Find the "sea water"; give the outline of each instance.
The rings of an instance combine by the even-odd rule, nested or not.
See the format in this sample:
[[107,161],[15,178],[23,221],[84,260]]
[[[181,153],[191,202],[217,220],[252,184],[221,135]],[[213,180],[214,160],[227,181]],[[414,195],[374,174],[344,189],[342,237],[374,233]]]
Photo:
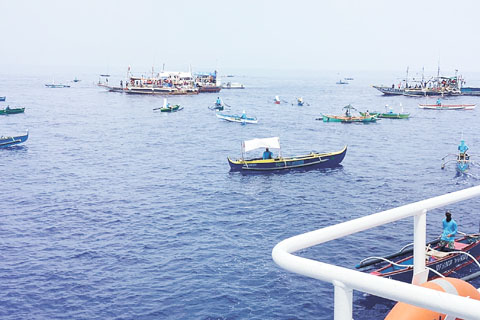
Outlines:
[[[82,81],[62,90],[43,87],[52,80],[50,74],[1,74],[1,94],[8,97],[2,106],[24,106],[26,113],[0,117],[0,135],[22,134],[28,128],[31,137],[22,145],[0,150],[1,191],[0,218],[0,319],[333,319],[333,288],[330,284],[291,273],[277,266],[271,258],[272,247],[285,238],[416,201],[479,184],[480,168],[474,164],[467,174],[457,176],[453,163],[441,171],[442,157],[457,150],[462,134],[473,155],[480,150],[478,111],[442,111],[420,110],[417,103],[425,103],[425,98],[385,97],[369,85],[391,82],[392,74],[359,74],[347,85],[336,85],[338,75],[317,73],[288,76],[267,74],[241,75],[227,80],[244,83],[245,90],[223,90],[219,93],[168,97],[169,103],[182,105],[184,110],[174,113],[162,113],[151,110],[163,106],[163,97],[130,95],[108,92],[96,86],[97,76],[90,74],[63,73],[63,82],[78,76]],[[341,166],[331,169],[289,173],[247,175],[229,172],[227,157],[240,158],[242,140],[279,136],[284,156],[337,151],[348,145],[348,151]],[[413,241],[413,219],[406,219],[302,251],[300,255],[351,268],[363,258],[388,254]],[[323,114],[340,114],[347,103],[362,111],[384,111],[386,103],[400,113],[400,104],[412,117],[407,120],[383,120],[369,124],[324,123],[317,120]],[[475,199],[448,206],[463,233],[478,233],[480,201]],[[384,317],[393,304],[372,302],[362,294],[355,292],[354,319],[374,319]],[[215,103],[218,95],[231,107],[223,113],[246,113],[260,120],[255,126],[220,121],[208,107]],[[441,232],[442,209],[430,211],[427,220],[427,240],[435,239]],[[445,103],[477,103],[477,97],[444,98]],[[296,97],[302,97],[307,105],[300,107],[295,105]],[[277,94],[283,102],[279,106],[272,102]],[[263,149],[248,154],[258,158]]]

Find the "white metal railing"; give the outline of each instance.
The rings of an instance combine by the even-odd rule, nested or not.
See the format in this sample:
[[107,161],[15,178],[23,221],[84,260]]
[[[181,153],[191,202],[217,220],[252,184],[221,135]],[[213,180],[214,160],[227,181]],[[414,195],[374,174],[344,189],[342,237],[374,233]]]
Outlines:
[[426,215],[428,210],[446,206],[450,204],[480,196],[480,185],[466,189],[406,205],[317,230],[292,237],[282,241],[275,246],[272,252],[272,257],[278,265],[287,270],[313,278],[332,283],[334,287],[334,320],[352,320],[353,289],[396,301],[400,301],[460,318],[469,319],[480,319],[480,301],[467,298],[373,275],[366,273],[313,260],[293,255],[294,252],[349,235],[408,217],[414,217],[414,276],[413,283],[418,284],[425,282],[428,276],[428,272],[425,267]]

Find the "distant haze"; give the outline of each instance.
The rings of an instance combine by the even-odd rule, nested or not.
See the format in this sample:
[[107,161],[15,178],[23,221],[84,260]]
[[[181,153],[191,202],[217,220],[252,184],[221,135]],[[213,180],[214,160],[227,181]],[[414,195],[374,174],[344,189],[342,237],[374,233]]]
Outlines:
[[253,70],[257,69],[288,70],[306,70],[355,71],[378,70],[404,71],[408,65],[412,71],[421,72],[422,67],[431,74],[436,73],[438,62],[444,71],[452,74],[456,68],[462,72],[480,72],[478,31],[480,30],[480,2],[472,1],[287,1],[110,1],[47,1],[2,0],[0,4],[0,20],[2,48],[0,52],[0,67],[5,70],[25,69],[31,67],[61,68],[66,67],[90,67],[105,70],[132,67],[132,70],[149,70],[153,65],[158,71],[165,62],[167,70],[187,70],[191,66],[197,70]]

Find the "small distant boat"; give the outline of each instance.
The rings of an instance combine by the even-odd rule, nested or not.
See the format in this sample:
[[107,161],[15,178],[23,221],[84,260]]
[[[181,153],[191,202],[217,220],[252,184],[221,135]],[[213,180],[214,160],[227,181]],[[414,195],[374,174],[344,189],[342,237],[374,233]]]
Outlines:
[[352,110],[356,110],[355,108],[350,105],[348,105],[343,108],[345,111],[345,115],[326,115],[322,114],[322,118],[317,118],[317,120],[323,120],[323,122],[340,122],[345,123],[360,122],[364,123],[375,122],[377,121],[377,116],[375,115],[367,115],[353,116],[352,114]]
[[218,113],[216,113],[217,118],[225,120],[231,122],[237,122],[243,124],[254,124],[258,123],[258,119],[255,117],[247,117],[245,111],[240,115],[229,115]]
[[0,109],[0,115],[10,114],[23,113],[25,109],[26,108],[10,108],[8,105],[6,108],[2,109]]
[[347,81],[340,80],[335,83],[337,84],[349,84],[349,82]]
[[303,106],[305,103],[302,97],[298,98],[297,99],[297,105],[299,106]]
[[[470,155],[465,152],[469,149],[462,137],[459,147],[458,145],[458,154],[448,154],[441,159],[445,162],[443,162],[441,168],[442,169],[444,169],[446,164],[450,162],[455,162],[456,166],[456,170],[460,173],[464,173],[465,172],[469,169],[470,165],[470,160],[471,162]],[[446,159],[450,158],[453,157],[453,159],[447,160]]]
[[280,104],[281,101],[280,100],[278,94],[276,97],[275,95],[274,102],[276,104]]
[[179,111],[183,109],[184,108],[179,105],[173,105],[169,103],[167,103],[167,99],[164,99],[164,103],[163,107],[157,108],[152,109],[155,110],[159,110],[162,112],[175,112]]
[[[344,158],[347,150],[347,146],[338,152],[326,153],[322,153],[312,152],[309,154],[291,157],[282,157],[280,148],[279,137],[274,137],[270,138],[258,139],[249,140],[242,142],[242,159],[234,160],[227,158],[230,166],[230,171],[255,172],[270,172],[283,171],[291,169],[300,169],[331,168],[338,166]],[[279,149],[279,157],[268,159],[259,158],[245,159],[243,155],[244,155],[249,151],[255,150],[261,148]]]
[[344,78],[344,80],[353,80],[355,79],[351,77],[348,77]]
[[28,138],[29,133],[27,129],[27,131],[25,135],[15,136],[1,136],[0,139],[0,148],[8,147],[11,146],[25,142]]
[[110,74],[100,74],[101,77],[110,77]]
[[75,82],[80,82],[81,80],[76,78],[72,81]]
[[419,104],[419,108],[423,109],[434,110],[471,110],[475,109],[476,105],[474,104],[458,104],[454,105],[436,104]]
[[0,97],[0,101],[6,101],[6,96],[2,96],[4,97]]
[[243,84],[230,82],[225,83],[227,84],[222,85],[222,87],[220,88],[227,89],[243,89],[245,88]]
[[46,87],[51,88],[70,88],[70,86],[69,85],[61,84],[45,84]]

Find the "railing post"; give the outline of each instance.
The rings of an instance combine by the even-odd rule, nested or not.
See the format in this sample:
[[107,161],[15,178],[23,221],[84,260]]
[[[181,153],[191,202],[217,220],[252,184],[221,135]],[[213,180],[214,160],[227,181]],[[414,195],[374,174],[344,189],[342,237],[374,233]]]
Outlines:
[[352,320],[353,314],[353,291],[351,288],[347,287],[341,282],[337,281],[333,281],[334,287],[334,320]]
[[418,285],[424,283],[428,280],[428,269],[426,269],[426,265],[425,260],[426,256],[425,254],[426,232],[426,216],[427,210],[423,209],[420,213],[414,216],[414,266],[412,283]]

